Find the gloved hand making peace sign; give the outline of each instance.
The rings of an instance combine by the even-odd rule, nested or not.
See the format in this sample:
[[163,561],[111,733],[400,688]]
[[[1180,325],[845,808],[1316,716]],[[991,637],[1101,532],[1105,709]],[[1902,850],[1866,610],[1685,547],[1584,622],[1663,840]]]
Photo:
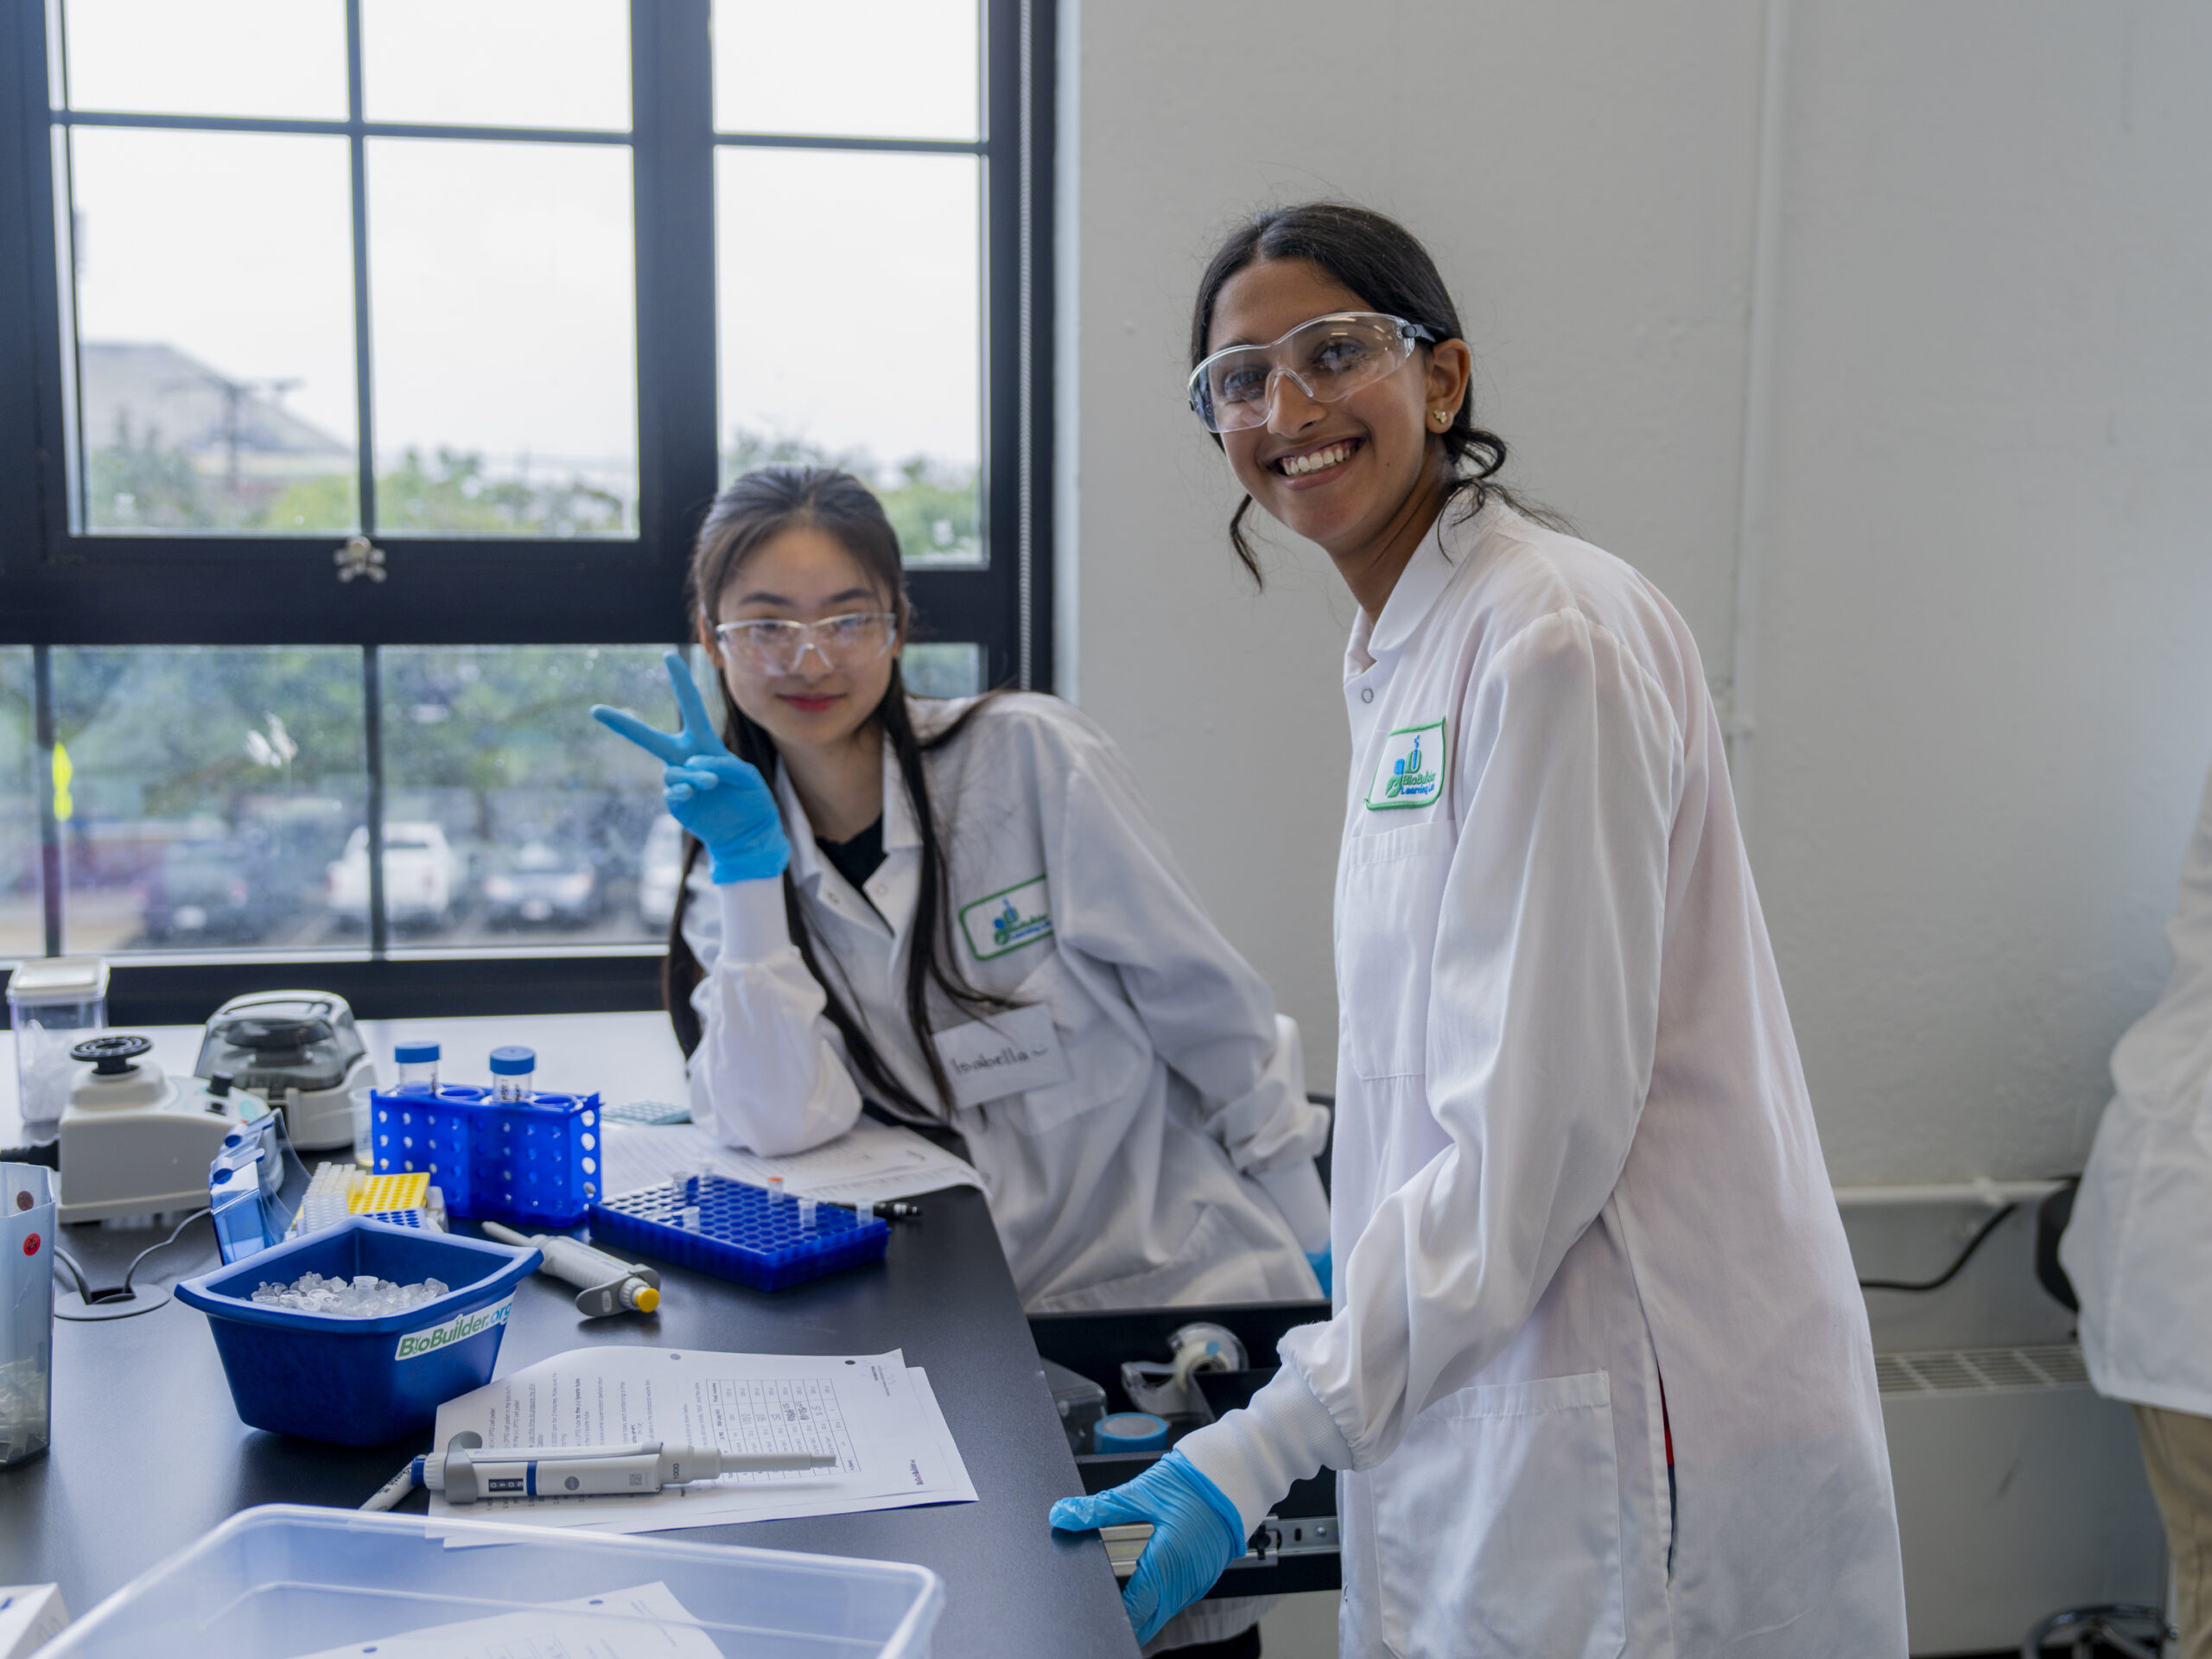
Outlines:
[[732,756],[715,730],[697,689],[680,655],[671,651],[664,658],[683,722],[678,733],[663,733],[630,713],[595,704],[591,715],[610,729],[664,761],[664,798],[671,815],[702,844],[709,858],[712,880],[718,884],[779,876],[787,866],[790,852],[773,791],[757,768]]

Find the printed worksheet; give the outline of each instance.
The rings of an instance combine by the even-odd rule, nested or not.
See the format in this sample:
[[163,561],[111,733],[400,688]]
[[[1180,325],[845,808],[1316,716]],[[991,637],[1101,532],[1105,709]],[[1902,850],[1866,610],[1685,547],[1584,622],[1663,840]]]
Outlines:
[[378,1659],[718,1659],[722,1650],[662,1582],[648,1585],[314,1651],[297,1659],[351,1659],[372,1654]]
[[849,1204],[899,1198],[957,1185],[981,1186],[980,1178],[971,1165],[910,1130],[863,1118],[843,1135],[804,1153],[771,1158],[720,1146],[696,1125],[655,1127],[609,1123],[604,1142],[604,1190],[610,1197],[680,1179],[705,1165],[728,1178],[762,1186],[774,1175],[791,1194]]
[[834,1469],[736,1474],[648,1495],[494,1499],[457,1507],[432,1493],[429,1514],[626,1533],[976,1499],[976,1493],[924,1372],[906,1366],[899,1351],[868,1357],[752,1355],[629,1346],[582,1348],[529,1367],[439,1408],[435,1446],[471,1429],[492,1449],[681,1443],[741,1452],[806,1451],[836,1455]]

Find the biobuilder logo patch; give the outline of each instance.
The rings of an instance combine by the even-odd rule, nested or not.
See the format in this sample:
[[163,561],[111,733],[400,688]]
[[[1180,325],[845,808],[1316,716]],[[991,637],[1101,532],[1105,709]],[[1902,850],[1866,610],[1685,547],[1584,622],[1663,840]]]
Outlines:
[[1428,806],[1440,798],[1446,770],[1448,753],[1445,720],[1440,719],[1428,724],[1391,731],[1385,741],[1364,804],[1371,810]]
[[1047,879],[1042,875],[963,906],[958,914],[973,956],[979,960],[988,960],[1052,935],[1052,928]]
[[421,1357],[464,1341],[495,1325],[506,1324],[513,1299],[510,1296],[493,1306],[460,1315],[444,1324],[401,1336],[394,1358],[399,1362]]

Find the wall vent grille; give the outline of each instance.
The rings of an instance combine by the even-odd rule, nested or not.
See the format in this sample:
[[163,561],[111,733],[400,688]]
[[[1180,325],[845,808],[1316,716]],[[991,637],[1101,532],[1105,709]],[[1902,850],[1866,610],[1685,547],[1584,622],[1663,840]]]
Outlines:
[[2069,1344],[2044,1346],[1963,1350],[1876,1355],[1878,1385],[1882,1395],[1945,1394],[2087,1389],[2088,1376],[2078,1346]]

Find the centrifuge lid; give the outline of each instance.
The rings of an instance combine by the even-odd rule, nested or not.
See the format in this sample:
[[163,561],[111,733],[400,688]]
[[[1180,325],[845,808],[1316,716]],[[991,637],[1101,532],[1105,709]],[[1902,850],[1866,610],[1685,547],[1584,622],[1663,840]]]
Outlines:
[[330,1001],[322,998],[263,1002],[227,1014],[219,1013],[211,1023],[213,1032],[232,1046],[257,1052],[298,1049],[314,1042],[329,1041],[336,1036],[335,1009]]

